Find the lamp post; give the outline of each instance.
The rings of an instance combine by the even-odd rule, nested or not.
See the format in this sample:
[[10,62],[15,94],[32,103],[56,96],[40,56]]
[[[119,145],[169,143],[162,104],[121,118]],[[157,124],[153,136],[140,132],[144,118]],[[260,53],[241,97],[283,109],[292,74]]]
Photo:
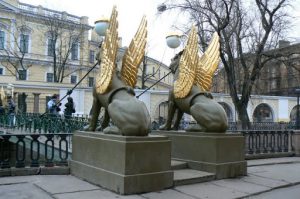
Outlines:
[[300,107],[299,103],[300,89],[300,88],[296,88],[298,89],[295,89],[295,93],[297,94],[297,107],[296,111],[297,109],[296,118],[296,129],[300,129],[300,110],[298,109],[300,109],[299,105]]
[[10,83],[7,85],[8,94],[10,91],[11,94],[12,99],[14,96],[14,85]]

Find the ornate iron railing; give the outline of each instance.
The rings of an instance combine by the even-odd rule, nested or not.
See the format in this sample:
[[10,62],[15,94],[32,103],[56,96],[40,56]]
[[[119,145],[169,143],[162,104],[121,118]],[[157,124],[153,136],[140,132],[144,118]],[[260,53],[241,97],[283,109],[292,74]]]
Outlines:
[[[250,122],[249,125],[250,128],[247,130],[292,130],[296,128],[296,126],[295,122]],[[240,122],[229,122],[228,125],[228,131],[237,131],[244,130]]]
[[11,168],[9,167],[23,168],[26,166],[34,167],[38,167],[41,165],[48,167],[51,167],[57,165],[63,165],[67,166],[69,158],[70,158],[71,150],[70,142],[73,134],[62,133],[56,134],[57,133],[49,134],[4,134],[4,132],[0,132],[0,168]]
[[14,119],[13,126],[10,126],[9,121],[9,116],[4,114],[5,115],[0,115],[0,127],[5,128],[15,128],[23,132],[24,131],[30,133],[71,133],[77,130],[83,130],[85,126],[87,126],[89,122],[88,116],[75,116],[68,119],[61,116],[44,115],[33,113],[28,113],[24,114],[16,114]]
[[293,135],[293,131],[289,130],[250,130],[248,131],[241,131],[245,138],[245,154],[248,155],[270,154],[275,154],[286,153],[290,152],[291,154],[294,150],[292,143]]

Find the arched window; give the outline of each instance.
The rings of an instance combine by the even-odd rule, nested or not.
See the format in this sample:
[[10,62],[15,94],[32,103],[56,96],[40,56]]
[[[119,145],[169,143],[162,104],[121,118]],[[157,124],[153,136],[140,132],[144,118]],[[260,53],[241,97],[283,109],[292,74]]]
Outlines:
[[233,113],[229,105],[224,102],[218,102],[224,109],[225,111],[229,122],[232,122],[233,120]]
[[[290,116],[290,121],[296,122],[294,121],[296,121],[297,113],[297,104],[296,107],[295,105],[291,111]],[[300,106],[299,109],[300,111]]]
[[158,121],[160,124],[165,122],[166,118],[167,118],[168,110],[168,101],[163,101],[165,102],[160,103],[155,112],[155,115],[154,120]]
[[271,108],[268,104],[262,103],[263,104],[259,104],[255,109],[253,115],[253,121],[256,122],[273,122],[274,120],[273,113]]

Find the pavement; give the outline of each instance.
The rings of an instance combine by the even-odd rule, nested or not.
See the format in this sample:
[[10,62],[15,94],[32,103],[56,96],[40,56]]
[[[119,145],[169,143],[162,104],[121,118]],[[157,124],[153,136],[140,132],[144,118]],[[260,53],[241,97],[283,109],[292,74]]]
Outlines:
[[252,160],[248,160],[248,175],[242,177],[231,179],[216,180],[208,182],[189,185],[178,186],[157,192],[153,192],[141,194],[125,196],[119,195],[98,186],[92,184],[70,175],[40,175],[26,176],[0,177],[0,199],[90,199],[108,199],[112,198],[125,199],[216,199],[247,198],[262,199],[269,198],[275,199],[279,198],[292,199],[300,198],[300,157],[287,157],[285,158],[279,158]]

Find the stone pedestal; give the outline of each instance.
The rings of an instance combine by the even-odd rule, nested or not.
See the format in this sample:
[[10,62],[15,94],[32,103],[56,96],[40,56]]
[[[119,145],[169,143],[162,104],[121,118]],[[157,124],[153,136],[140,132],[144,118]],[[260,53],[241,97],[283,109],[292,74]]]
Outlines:
[[172,142],[172,159],[180,160],[187,162],[190,168],[208,172],[215,173],[217,179],[229,178],[247,174],[247,163],[245,160],[244,137],[240,134],[236,133],[232,134],[226,133],[210,133],[170,131],[156,131],[155,135],[156,134],[168,136]]
[[294,130],[294,132],[292,136],[293,136],[292,139],[292,145],[296,156],[300,156],[300,130]]
[[130,194],[148,192],[161,190],[173,186],[173,172],[171,169],[171,142],[166,136],[150,136],[140,137],[130,136],[107,135],[102,133],[80,132],[76,132],[73,137],[73,148],[71,164],[71,174],[90,182],[121,194]]

